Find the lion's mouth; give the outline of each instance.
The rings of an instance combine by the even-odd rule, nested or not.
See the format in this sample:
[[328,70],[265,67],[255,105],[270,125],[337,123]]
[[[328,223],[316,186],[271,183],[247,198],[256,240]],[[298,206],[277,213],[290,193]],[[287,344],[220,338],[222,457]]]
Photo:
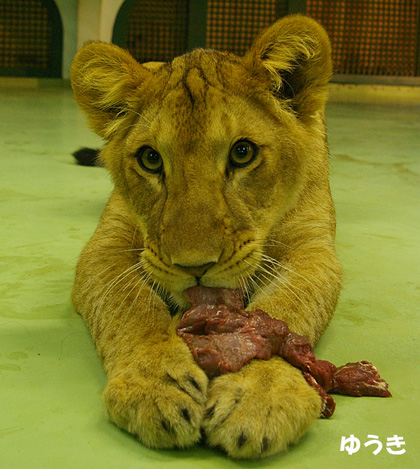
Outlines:
[[202,277],[215,265],[216,265],[216,262],[209,262],[199,265],[193,265],[189,266],[177,264],[174,264],[174,266],[191,276],[193,277],[199,282]]
[[165,302],[169,306],[174,303],[179,309],[184,310],[190,305],[185,296],[185,292],[188,288],[197,286],[211,288],[242,289],[244,300],[247,305],[255,289],[256,280],[255,275],[259,268],[262,254],[260,246],[254,241],[247,239],[246,242],[242,242],[237,248],[229,253],[225,251],[216,262],[208,262],[197,265],[187,265],[170,263],[161,258],[158,246],[146,247],[141,255],[142,261],[142,266],[149,278],[153,288]]

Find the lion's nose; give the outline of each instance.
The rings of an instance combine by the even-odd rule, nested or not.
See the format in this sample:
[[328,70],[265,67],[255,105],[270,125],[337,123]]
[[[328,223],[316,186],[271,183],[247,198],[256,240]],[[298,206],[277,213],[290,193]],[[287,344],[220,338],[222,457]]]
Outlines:
[[205,264],[199,265],[194,265],[190,266],[178,264],[175,263],[174,265],[188,274],[194,277],[199,278],[203,276],[215,263],[216,262],[210,262]]

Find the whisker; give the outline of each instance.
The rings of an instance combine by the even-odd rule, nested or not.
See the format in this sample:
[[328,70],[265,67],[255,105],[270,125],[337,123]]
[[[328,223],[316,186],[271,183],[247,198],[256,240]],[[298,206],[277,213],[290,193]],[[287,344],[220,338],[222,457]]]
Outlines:
[[[264,266],[260,266],[261,270],[262,270],[268,274],[274,276],[272,277],[281,280],[283,284],[287,284],[290,285],[296,290],[303,294],[307,293],[306,292],[295,285],[289,280],[288,282],[286,278],[286,277],[280,275],[280,272],[276,269],[275,265],[276,265],[281,268],[285,267],[281,264],[279,263],[274,265],[266,264]],[[294,274],[294,272],[290,269],[285,268],[285,270]],[[300,276],[303,278],[305,277]]]
[[[286,282],[279,276],[277,277],[270,273],[264,273],[260,271],[259,275],[269,283],[267,285],[266,283],[266,288],[270,288],[270,283],[273,288],[276,284],[283,287],[289,292],[306,308],[305,302],[301,299],[299,295],[289,286],[288,282]],[[267,296],[268,294],[270,292],[267,292]]]
[[247,282],[245,278],[241,273],[238,279],[240,286],[240,287],[242,290],[244,295],[244,299],[247,304],[249,301],[249,294],[247,286]]
[[123,112],[130,112],[140,117],[141,117],[141,114],[138,112],[130,108],[124,108]]
[[277,260],[265,254],[262,254],[261,259],[272,265],[271,266],[271,267],[276,266],[287,271],[288,272],[300,278],[306,282],[310,285],[315,289],[322,293],[322,291],[320,287],[314,283],[307,277],[300,274],[298,272]]
[[252,276],[245,278],[246,289],[247,293],[246,294],[247,303],[249,304],[254,293],[259,290],[260,285],[258,283]]
[[118,275],[107,284],[105,286],[103,290],[104,292],[98,306],[99,309],[102,309],[104,303],[106,298],[114,288],[130,275],[132,273],[140,267],[142,266],[142,262],[141,261],[131,266],[124,271],[120,274]]
[[112,265],[109,265],[103,270],[93,276],[88,279],[91,281],[92,281],[99,277],[109,270],[115,266],[111,264]]
[[137,288],[139,284],[141,284],[140,289],[139,287],[135,297],[131,303],[130,307],[127,311],[127,313],[130,313],[134,305],[136,304],[141,292],[142,292],[144,288],[149,286],[148,281],[150,280],[151,274],[149,273],[143,277],[139,277],[138,281],[136,283],[124,300]]
[[149,273],[143,272],[139,272],[139,276],[138,278],[134,277],[128,282],[127,283],[121,291],[126,291],[134,281],[138,280],[139,277],[141,280],[145,280],[147,283],[147,281],[151,274]]
[[274,307],[273,300],[269,298],[271,297],[269,295],[270,291],[268,289],[270,288],[268,284],[273,284],[273,279],[268,276],[264,274],[260,273],[258,276],[258,280],[262,283],[257,282],[257,280],[254,278],[251,279],[254,286],[255,291],[258,292],[258,295],[262,296],[269,299],[270,305],[272,307]]
[[149,292],[148,305],[146,312],[147,319],[152,319],[152,325],[154,317],[152,313],[154,304],[154,295],[156,295],[157,294],[155,290],[156,284],[157,282],[155,278],[152,283],[152,285]]
[[255,239],[255,241],[259,243],[261,247],[277,247],[279,246],[288,248],[290,246],[279,240],[269,238],[267,239]]
[[[270,283],[273,287],[276,284],[283,287],[295,297],[299,301],[306,311],[310,312],[309,308],[305,302],[301,297],[295,290],[296,290],[305,296],[306,293],[295,285],[282,276],[276,271],[269,271],[267,267],[260,266],[259,275],[268,282],[265,286],[266,289],[270,287]],[[267,297],[269,292],[267,290]]]
[[113,251],[117,253],[128,252],[143,252],[144,250],[144,248],[131,248],[127,249],[122,249],[117,251]]

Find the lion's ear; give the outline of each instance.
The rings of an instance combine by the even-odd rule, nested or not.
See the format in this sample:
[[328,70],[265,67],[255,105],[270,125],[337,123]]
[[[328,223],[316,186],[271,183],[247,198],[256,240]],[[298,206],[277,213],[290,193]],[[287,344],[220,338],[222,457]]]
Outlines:
[[71,68],[71,81],[77,103],[86,114],[93,129],[102,137],[109,139],[125,120],[130,109],[130,102],[133,98],[135,89],[141,85],[150,75],[149,71],[138,63],[128,52],[116,46],[100,42],[93,42],[84,46],[76,55]]
[[278,21],[272,26],[265,30],[256,40],[245,58],[251,61],[251,66],[256,70],[263,68],[268,75],[271,89],[279,98],[288,100],[290,104],[300,118],[308,117],[324,107],[326,99],[327,84],[332,72],[330,43],[326,32],[317,22],[307,17],[299,15],[292,15]]

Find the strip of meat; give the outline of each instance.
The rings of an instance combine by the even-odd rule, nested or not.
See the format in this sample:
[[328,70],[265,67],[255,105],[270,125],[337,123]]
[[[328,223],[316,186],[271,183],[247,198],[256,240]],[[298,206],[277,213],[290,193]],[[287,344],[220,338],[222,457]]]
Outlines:
[[348,363],[338,368],[330,362],[316,359],[310,341],[305,337],[291,332],[285,322],[272,318],[263,311],[245,311],[241,291],[237,290],[209,288],[197,286],[187,290],[186,295],[192,306],[183,316],[177,328],[177,333],[188,345],[196,361],[210,378],[229,372],[239,371],[244,364],[255,358],[268,359],[273,355],[277,354],[302,371],[306,381],[319,392],[323,402],[321,417],[328,418],[334,413],[335,403],[329,393],[337,393],[355,396],[372,396],[389,397],[388,385],[380,376],[376,368],[369,362]]
[[319,394],[322,400],[322,404],[321,408],[320,417],[325,418],[330,418],[333,414],[335,410],[336,405],[334,400],[316,380],[311,374],[307,372],[303,372],[303,375],[310,386],[314,387]]
[[347,363],[347,364],[337,368],[336,372],[334,373],[331,388],[327,392],[343,394],[358,397],[363,396],[369,396],[390,397],[391,395],[388,389],[388,384],[380,376],[375,366],[367,361],[362,361],[355,363]]

